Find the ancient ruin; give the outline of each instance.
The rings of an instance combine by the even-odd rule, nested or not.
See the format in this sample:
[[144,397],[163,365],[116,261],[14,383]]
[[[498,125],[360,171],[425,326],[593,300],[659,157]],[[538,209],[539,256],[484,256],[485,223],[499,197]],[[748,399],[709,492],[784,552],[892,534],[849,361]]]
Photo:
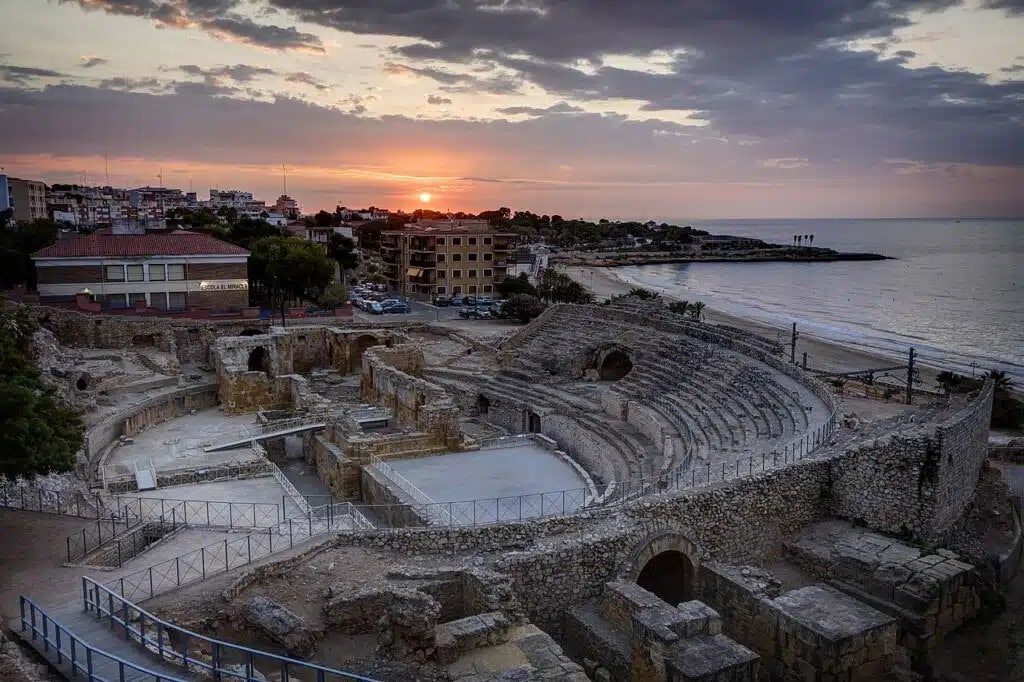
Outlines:
[[[117,517],[124,527],[92,528],[68,544],[68,561],[91,578],[76,591],[91,617],[120,622],[116,607],[104,612],[102,599],[125,604],[152,663],[190,676],[190,664],[246,680],[308,677],[318,664],[339,680],[343,671],[385,680],[877,680],[887,673],[914,680],[928,674],[945,637],[978,616],[992,592],[1011,576],[1022,546],[1018,517],[985,461],[992,386],[968,398],[899,409],[873,419],[853,418],[849,399],[784,359],[778,344],[755,335],[678,316],[658,304],[626,300],[602,306],[555,305],[526,327],[492,326],[477,335],[444,324],[279,326],[236,322],[110,319],[65,311],[40,311],[47,364],[65,395],[89,410],[88,442],[76,477],[53,482],[65,495],[38,492],[38,509]],[[1007,511],[1007,523],[977,542],[981,495]],[[227,657],[231,641],[265,652],[252,660]],[[224,641],[216,646],[176,629]],[[116,575],[91,570],[101,559]]]

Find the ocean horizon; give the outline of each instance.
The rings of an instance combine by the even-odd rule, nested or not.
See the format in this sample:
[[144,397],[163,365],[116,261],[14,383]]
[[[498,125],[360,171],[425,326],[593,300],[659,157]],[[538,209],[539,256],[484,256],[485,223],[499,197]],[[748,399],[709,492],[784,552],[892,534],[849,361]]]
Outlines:
[[795,235],[814,235],[813,245],[843,251],[881,253],[895,260],[816,263],[695,263],[616,267],[616,273],[626,281],[681,298],[703,301],[712,308],[783,328],[795,322],[803,333],[902,360],[912,346],[923,365],[951,368],[969,376],[995,368],[1008,372],[1018,388],[1024,388],[1024,224],[1024,219],[910,219],[815,219],[665,220],[719,234],[753,237],[776,243],[791,244]]

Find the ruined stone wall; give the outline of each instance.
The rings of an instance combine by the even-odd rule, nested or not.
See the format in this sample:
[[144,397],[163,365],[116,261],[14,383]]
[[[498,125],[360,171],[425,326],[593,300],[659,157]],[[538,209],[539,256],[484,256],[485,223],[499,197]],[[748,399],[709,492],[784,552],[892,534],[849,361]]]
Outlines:
[[942,534],[949,530],[960,516],[971,497],[988,453],[988,440],[994,390],[994,384],[988,380],[983,387],[980,395],[955,415],[938,427],[938,470],[934,484],[936,505],[932,522],[934,534]]
[[217,384],[203,384],[178,389],[159,395],[151,397],[104,418],[87,431],[83,451],[86,455],[83,476],[87,480],[95,480],[98,468],[102,464],[101,460],[111,445],[122,435],[131,436],[145,428],[188,413],[193,409],[202,409],[217,405]]
[[[459,408],[444,389],[437,385],[409,374],[389,363],[389,359],[396,358],[403,367],[422,367],[422,349],[404,349],[397,354],[394,349],[371,348],[364,352],[362,358],[361,394],[364,400],[392,409],[394,417],[399,423],[405,424],[430,435],[435,444],[442,444],[451,449],[457,448],[462,440],[458,422]],[[412,359],[418,353],[419,359]]]
[[568,417],[556,414],[541,415],[541,433],[559,443],[565,452],[595,479],[605,484],[617,480],[615,467],[601,455],[609,447],[605,441],[596,436],[581,423]]
[[211,344],[220,337],[238,335],[244,330],[266,330],[267,324],[259,320],[195,320],[164,318],[138,318],[125,316],[88,314],[76,311],[45,307],[35,307],[40,325],[52,332],[64,346],[73,347],[128,349],[137,346],[151,346],[176,356],[180,362],[208,362]]
[[361,498],[360,468],[359,464],[346,457],[338,447],[322,434],[312,434],[309,438],[309,444],[306,450],[309,460],[315,465],[315,469],[321,481],[330,488],[333,494],[342,499],[357,499]]

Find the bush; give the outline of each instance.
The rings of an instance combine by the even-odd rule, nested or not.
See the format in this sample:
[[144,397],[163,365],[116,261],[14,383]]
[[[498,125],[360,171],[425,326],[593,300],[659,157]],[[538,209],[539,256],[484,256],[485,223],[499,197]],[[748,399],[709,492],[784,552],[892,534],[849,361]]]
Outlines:
[[515,294],[506,301],[502,307],[502,314],[508,318],[517,319],[522,322],[525,323],[538,316],[544,311],[545,307],[544,303],[537,297],[527,294]]
[[318,304],[326,308],[336,308],[344,305],[348,300],[346,287],[340,282],[334,282],[327,286],[318,298]]

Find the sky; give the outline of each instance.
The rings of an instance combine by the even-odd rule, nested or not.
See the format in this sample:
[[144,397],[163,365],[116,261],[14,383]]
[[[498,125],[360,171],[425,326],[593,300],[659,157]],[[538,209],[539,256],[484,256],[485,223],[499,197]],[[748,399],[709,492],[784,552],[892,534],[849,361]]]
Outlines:
[[285,188],[307,211],[342,206],[477,211],[503,206],[568,217],[606,218],[1024,217],[1024,0],[322,0],[4,0],[0,28],[0,165],[8,175],[57,182],[191,188],[205,196],[211,187],[246,189],[272,202]]

